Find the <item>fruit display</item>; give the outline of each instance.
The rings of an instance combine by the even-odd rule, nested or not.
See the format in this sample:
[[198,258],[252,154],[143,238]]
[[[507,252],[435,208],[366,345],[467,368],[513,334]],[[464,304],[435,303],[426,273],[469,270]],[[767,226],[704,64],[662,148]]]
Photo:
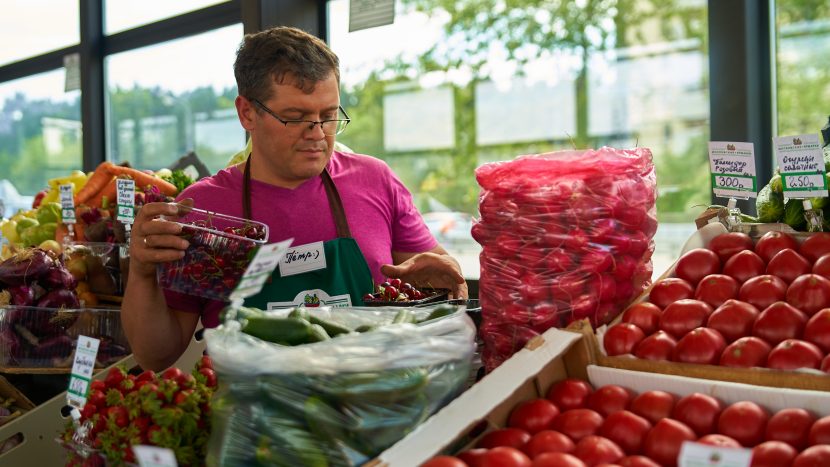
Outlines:
[[390,278],[385,281],[376,287],[376,292],[372,294],[367,294],[362,297],[364,304],[368,306],[412,306],[444,300],[449,296],[449,289],[422,288],[418,288],[397,278]]
[[589,318],[594,326],[609,322],[649,284],[652,272],[651,258],[657,223],[655,215],[656,186],[651,153],[648,149],[621,150],[603,148],[589,151],[565,151],[535,156],[521,156],[511,161],[485,164],[476,170],[476,180],[482,188],[479,200],[480,220],[472,227],[472,237],[482,245],[480,291],[483,321],[480,331],[484,344],[483,359],[488,369],[492,370],[532,338],[551,327],[562,327],[575,320]]
[[80,300],[84,301],[85,306],[96,306],[99,302],[96,294],[107,295],[121,295],[123,288],[118,245],[113,243],[72,243],[65,245],[63,251],[64,263],[71,274],[78,282],[76,289]]

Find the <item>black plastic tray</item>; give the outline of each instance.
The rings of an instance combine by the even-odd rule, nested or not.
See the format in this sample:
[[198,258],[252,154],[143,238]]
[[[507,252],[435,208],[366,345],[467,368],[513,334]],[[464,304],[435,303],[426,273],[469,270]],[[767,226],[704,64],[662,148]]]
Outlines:
[[[396,301],[376,300],[364,301],[364,306],[393,306],[408,307],[419,306],[447,300],[449,293],[449,289],[439,288],[434,289],[428,288],[419,288],[420,291],[428,295],[424,298],[418,300]],[[371,295],[375,297],[380,296],[379,292]]]

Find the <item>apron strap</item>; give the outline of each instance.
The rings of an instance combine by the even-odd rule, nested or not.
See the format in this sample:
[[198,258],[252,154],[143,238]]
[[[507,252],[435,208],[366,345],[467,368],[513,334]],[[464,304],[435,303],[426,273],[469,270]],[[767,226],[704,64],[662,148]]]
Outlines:
[[[341,199],[334,183],[328,171],[325,167],[321,175],[323,184],[325,188],[330,208],[335,222],[338,238],[352,238]],[[242,195],[243,211],[243,217],[250,220],[252,219],[250,178],[250,167],[251,153],[246,160],[243,175],[243,191]]]

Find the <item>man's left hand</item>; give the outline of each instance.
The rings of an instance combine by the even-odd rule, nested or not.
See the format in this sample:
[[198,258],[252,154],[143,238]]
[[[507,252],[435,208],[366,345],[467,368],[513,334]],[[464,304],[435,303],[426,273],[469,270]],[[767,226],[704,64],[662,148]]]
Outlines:
[[468,299],[468,292],[467,285],[457,261],[449,255],[430,252],[416,254],[397,265],[382,265],[381,272],[389,278],[399,278],[403,281],[411,284],[416,287],[446,288],[450,290],[450,299]]

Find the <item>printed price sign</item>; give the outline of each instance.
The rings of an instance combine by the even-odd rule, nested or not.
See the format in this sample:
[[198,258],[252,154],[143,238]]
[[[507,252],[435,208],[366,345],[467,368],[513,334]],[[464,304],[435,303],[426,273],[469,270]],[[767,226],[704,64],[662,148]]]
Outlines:
[[751,463],[752,452],[750,449],[738,448],[728,448],[717,446],[705,445],[693,442],[686,441],[682,445],[678,460],[678,467],[749,467]]
[[131,225],[134,219],[135,203],[135,184],[133,180],[129,179],[117,179],[117,220]]
[[817,134],[807,134],[802,135],[778,137],[773,139],[777,162],[781,173],[784,196],[788,198],[807,198],[828,196],[828,188],[821,145]]
[[230,296],[231,300],[236,299],[243,299],[258,293],[270,275],[277,266],[293,240],[292,238],[284,241],[259,247],[251,262],[246,270],[241,277],[235,289]]
[[92,375],[94,368],[100,342],[98,339],[92,338],[85,336],[79,336],[74,357],[67,394],[67,398],[68,404],[77,408],[82,408],[86,402],[86,397],[88,393]]
[[62,218],[62,222],[66,224],[72,224],[76,223],[76,216],[74,202],[74,184],[64,184],[59,186],[59,199],[61,206]]
[[177,467],[177,462],[174,452],[170,449],[147,445],[134,445],[132,449],[139,466],[142,467]]
[[739,142],[709,142],[709,153],[712,189],[716,196],[728,198],[740,198],[757,197],[757,183],[753,143]]

